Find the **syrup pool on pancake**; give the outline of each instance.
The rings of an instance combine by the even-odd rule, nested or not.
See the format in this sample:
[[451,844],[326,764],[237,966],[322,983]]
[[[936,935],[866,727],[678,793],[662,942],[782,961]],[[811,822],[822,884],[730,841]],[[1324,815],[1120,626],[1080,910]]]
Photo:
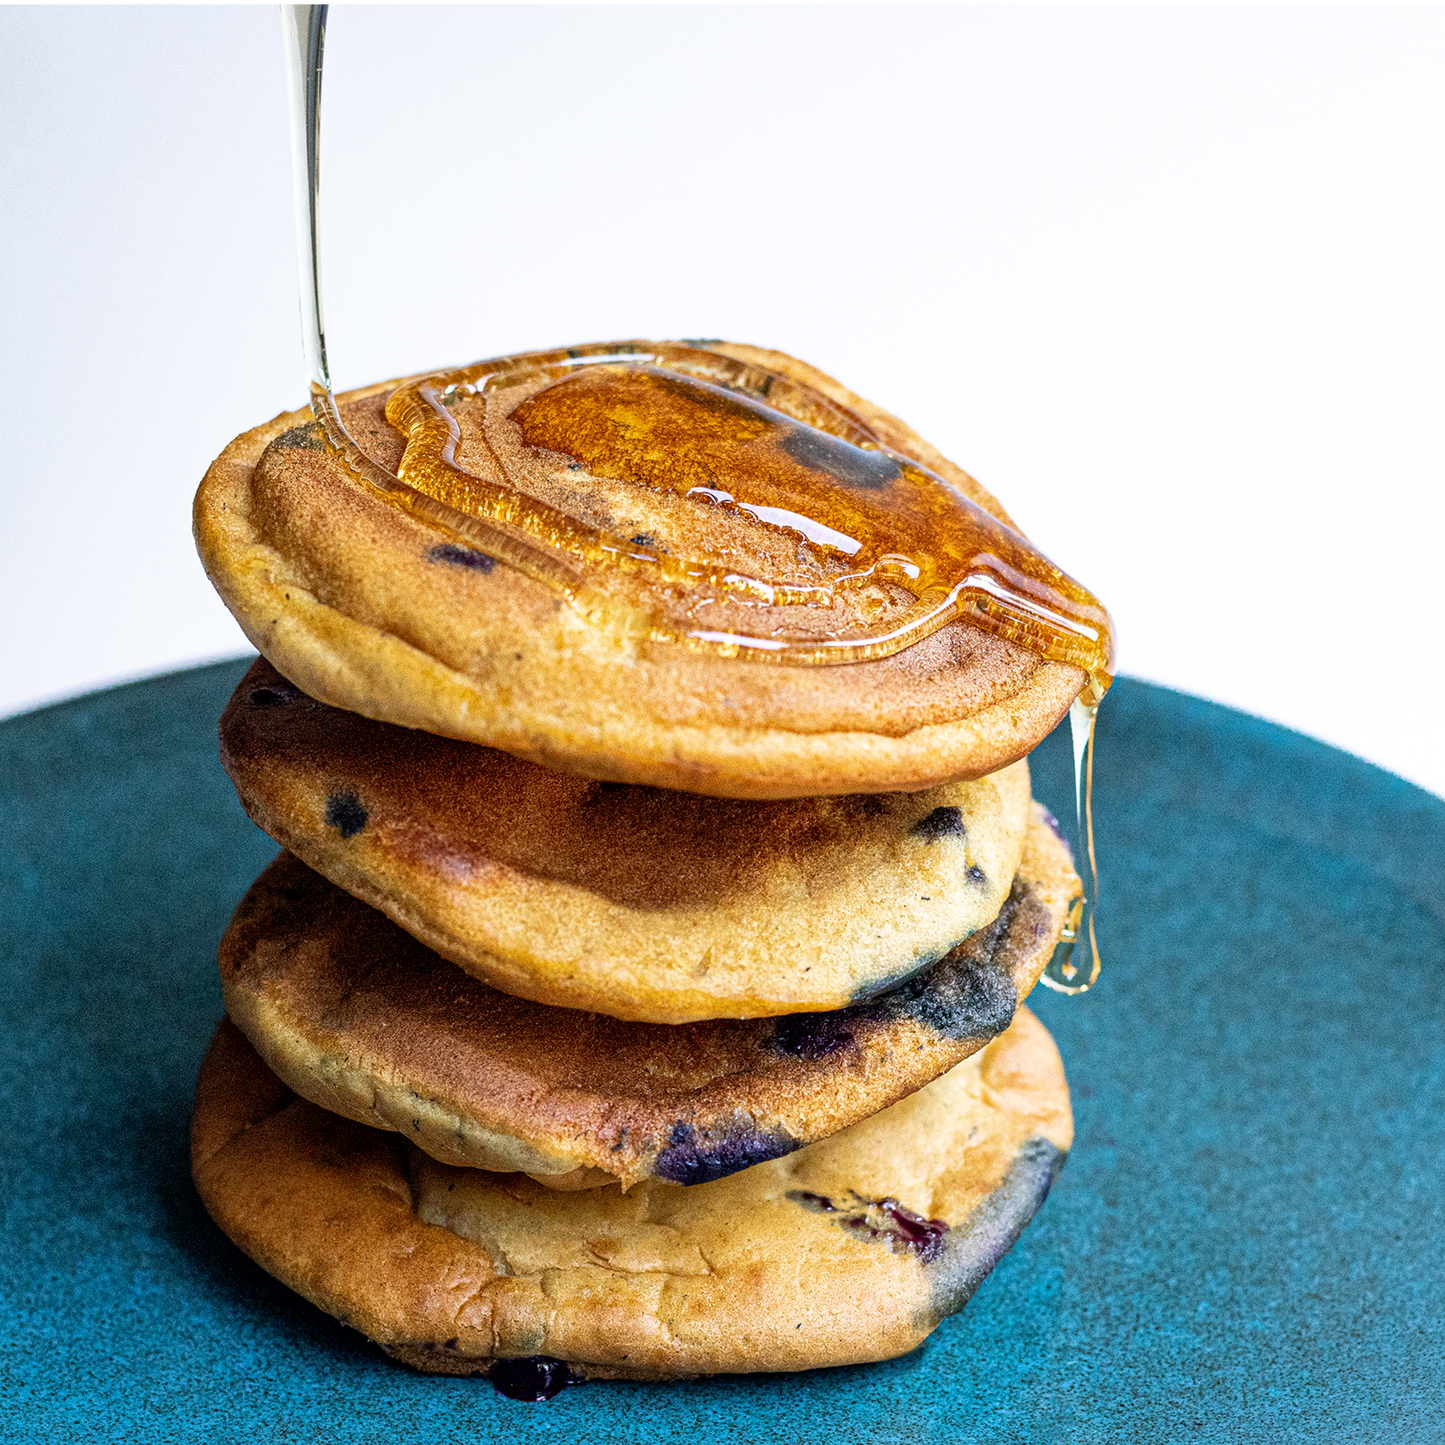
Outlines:
[[[367,456],[346,430],[328,392],[312,400],[331,448],[351,469],[395,504],[560,591],[583,610],[637,612],[649,638],[762,662],[832,666],[888,656],[961,617],[1047,658],[1082,668],[1095,695],[1107,689],[1114,665],[1110,618],[1096,598],[950,481],[887,445],[863,419],[812,387],[756,364],[686,344],[628,341],[525,354],[489,361],[404,384],[388,399],[385,415],[407,446],[394,473]],[[740,513],[802,546],[812,566],[779,577],[742,571],[724,548],[691,541],[688,555],[643,534],[608,531],[539,496],[538,469],[554,481],[617,482],[640,493],[679,495],[695,509],[694,533],[710,512]],[[878,582],[906,593],[912,603],[877,626],[856,625],[854,608],[839,605]],[[734,603],[726,630],[698,620],[703,608]],[[507,422],[522,442],[521,456],[498,445],[493,433]],[[464,408],[470,419],[465,436],[455,413]]]

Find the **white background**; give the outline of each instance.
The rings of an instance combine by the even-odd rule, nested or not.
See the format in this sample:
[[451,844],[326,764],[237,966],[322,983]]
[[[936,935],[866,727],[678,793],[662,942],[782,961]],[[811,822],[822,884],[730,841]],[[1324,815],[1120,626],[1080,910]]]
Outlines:
[[[1441,635],[1445,203],[1445,12],[1437,8],[333,8],[328,36],[323,137],[323,248],[331,369],[339,387],[512,350],[619,337],[725,336],[791,350],[899,413],[994,490],[1047,553],[1102,595],[1119,623],[1122,670],[1286,721],[1445,793]],[[0,713],[101,684],[243,650],[243,639],[205,582],[189,541],[189,498],[207,463],[232,435],[302,401],[288,142],[278,17],[265,8],[0,8],[3,548]]]

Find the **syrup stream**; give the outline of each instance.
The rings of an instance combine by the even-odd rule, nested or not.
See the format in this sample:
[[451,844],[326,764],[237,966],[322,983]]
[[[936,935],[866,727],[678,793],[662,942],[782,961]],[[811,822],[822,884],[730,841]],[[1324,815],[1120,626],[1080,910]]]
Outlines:
[[[556,585],[585,613],[604,606],[593,590],[566,578],[546,549],[500,533],[478,518],[460,514],[411,487],[367,456],[344,427],[331,387],[325,344],[319,256],[319,157],[321,88],[327,5],[281,5],[283,43],[288,74],[303,352],[311,408],[338,457],[357,475],[410,510],[468,542],[484,541],[487,549],[528,574]],[[994,576],[975,572],[941,596],[936,588],[919,598],[918,614],[891,636],[871,639],[869,644],[798,648],[754,637],[696,631],[679,637],[643,626],[659,641],[678,641],[739,657],[799,663],[840,663],[890,654],[962,614],[991,630],[1012,631],[1001,622],[1052,632],[1057,644],[1104,642],[1075,619],[1063,618]],[[1079,845],[1089,860],[1083,895],[1074,902],[1062,937],[1041,979],[1046,986],[1064,994],[1084,993],[1096,982],[1101,968],[1094,923],[1098,888],[1092,817],[1093,739],[1098,705],[1113,678],[1099,664],[1097,651],[1092,659],[1065,653],[1060,659],[1083,664],[1089,673],[1084,692],[1070,710]],[[639,360],[635,348],[587,347],[544,357],[556,367]],[[441,418],[447,417],[433,386],[419,392]],[[495,367],[479,366],[465,379],[474,384]],[[1081,961],[1074,958],[1081,941],[1087,951]],[[1103,655],[1112,663],[1111,646]]]
[[309,393],[315,410],[318,395],[323,396],[334,412],[325,345],[321,291],[318,222],[320,118],[322,68],[328,5],[280,5],[289,92],[303,352]]
[[[1079,850],[1087,856],[1087,873],[1082,858],[1076,860],[1084,892],[1073,902],[1060,940],[1039,981],[1053,990],[1070,996],[1088,991],[1097,980],[1102,966],[1095,935],[1098,882],[1092,819],[1092,779],[1095,723],[1102,694],[1091,683],[1071,706],[1069,717],[1074,766],[1075,797]],[[1075,957],[1081,943],[1085,950],[1081,959]]]

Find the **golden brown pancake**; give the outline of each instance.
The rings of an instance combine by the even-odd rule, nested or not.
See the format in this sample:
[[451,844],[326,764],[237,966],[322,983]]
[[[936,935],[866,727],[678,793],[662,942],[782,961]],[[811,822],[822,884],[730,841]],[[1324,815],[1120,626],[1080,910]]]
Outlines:
[[783,1155],[850,1126],[930,1082],[1002,1032],[1039,976],[1060,934],[1076,882],[1066,849],[1041,818],[1034,826],[1017,879],[999,917],[936,965],[885,996],[835,1012],[669,1026],[622,1022],[604,1015],[530,1004],[475,981],[286,853],[270,866],[242,901],[220,947],[220,966],[227,1011],[273,1070],[300,1096],[358,1122],[399,1131],[434,1158],[456,1165],[525,1172],[555,1188],[581,1188],[653,1178],[695,1185]]
[[998,914],[1017,870],[1031,816],[1027,765],[1022,761],[988,777],[914,793],[771,801],[726,800],[581,779],[485,748],[368,720],[308,699],[262,659],[242,682],[221,720],[221,757],[252,820],[303,860],[472,974],[508,992],[544,1003],[655,1023],[750,1017],[842,1007],[930,965]]
[[969,1297],[1041,1205],[1073,1139],[1064,1072],[1050,1036],[1025,1008],[1010,1029],[979,1053],[886,1111],[796,1153],[691,1190],[657,1182],[563,1194],[525,1178],[439,1164],[400,1138],[341,1118],[292,1095],[228,1022],[222,1024],[201,1068],[192,1132],[193,1173],[203,1202],[222,1229],[263,1268],[400,1359],[426,1371],[487,1374],[496,1360],[549,1356],[580,1377],[666,1379],[722,1372],[785,1371],[880,1360],[911,1350]]
[[[365,716],[489,746],[582,776],[730,797],[759,799],[918,790],[992,773],[1026,754],[1060,719],[1083,684],[1083,674],[958,620],[892,656],[839,666],[776,665],[690,650],[572,605],[558,591],[404,511],[350,472],[326,446],[308,414],[297,411],[236,438],[212,467],[197,494],[194,518],[198,547],[212,581],[258,649],[309,695]],[[550,464],[519,468],[530,494],[579,523],[620,529],[664,552],[705,546],[795,587],[826,582],[836,557],[749,513],[562,466],[556,453],[531,449]],[[800,361],[753,347],[715,344],[707,348],[804,385],[865,421],[881,443],[934,470],[998,519],[1009,520],[994,498],[900,422]],[[500,397],[496,417],[481,398],[457,404],[458,454],[517,451],[524,431],[512,424],[531,394]],[[394,469],[402,456],[401,436],[382,415],[391,382],[338,398],[346,426],[377,463]],[[828,611],[782,608],[789,626],[846,628],[902,610],[907,594],[880,582]],[[736,599],[717,603],[719,626],[749,605]]]

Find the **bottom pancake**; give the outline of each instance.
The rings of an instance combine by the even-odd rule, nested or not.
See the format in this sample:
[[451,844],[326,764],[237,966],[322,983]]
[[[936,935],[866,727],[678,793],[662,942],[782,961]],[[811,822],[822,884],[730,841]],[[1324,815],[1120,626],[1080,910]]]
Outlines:
[[794,1154],[688,1190],[654,1182],[569,1193],[550,1190],[526,1178],[440,1164],[400,1137],[343,1119],[297,1097],[269,1071],[233,1024],[223,1021],[202,1065],[192,1129],[193,1170],[199,1194],[221,1228],[264,1269],[404,1362],[433,1373],[489,1374],[496,1360],[562,1361],[572,1378],[674,1379],[706,1374],[796,1370],[890,1359],[917,1346],[943,1318],[961,1308],[1041,1206],[1072,1142],[1072,1119],[1062,1065],[1047,1030],[1024,1008],[1009,1029],[979,1053],[882,1113]]
[[221,945],[219,962],[227,1011],[271,1068],[300,1096],[357,1122],[399,1131],[442,1163],[527,1173],[554,1188],[586,1188],[653,1177],[693,1186],[784,1155],[866,1118],[937,1078],[1005,1029],[1053,952],[1078,884],[1068,853],[1037,807],[1014,884],[1000,915],[939,962],[887,994],[835,1012],[666,1026],[627,1021],[515,999],[462,972],[375,911],[283,853],[242,901]]

